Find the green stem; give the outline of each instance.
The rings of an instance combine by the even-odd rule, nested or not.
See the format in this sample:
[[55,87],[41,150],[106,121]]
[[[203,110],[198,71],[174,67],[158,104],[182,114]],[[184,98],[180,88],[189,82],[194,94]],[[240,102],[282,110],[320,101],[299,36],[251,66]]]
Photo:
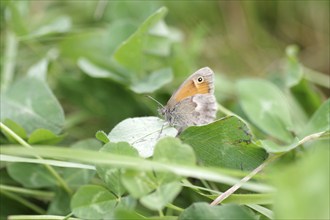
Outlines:
[[172,204],[167,204],[166,207],[177,211],[179,212],[183,212],[185,210],[181,208]]
[[54,193],[52,192],[47,192],[39,190],[28,189],[17,187],[4,185],[0,184],[0,190],[4,190],[8,192],[13,192],[17,194],[19,194],[36,197],[37,198],[41,198],[45,200],[50,200],[54,197]]
[[[47,215],[13,215],[8,217],[8,220],[63,220],[67,218],[65,216]],[[75,218],[70,217],[66,219],[69,220],[79,220],[81,219]]]
[[[64,180],[62,178],[55,170],[54,168],[47,164],[43,164],[46,168],[54,177],[57,181],[60,186],[70,195],[72,195],[73,192],[72,191],[68,186]],[[1,122],[0,123],[0,128],[6,132],[19,143],[23,146],[30,149],[32,149],[34,148],[25,141],[9,128]],[[44,160],[43,159],[43,158],[37,155],[33,155],[38,159]]]
[[73,213],[72,212],[70,213],[66,216],[62,219],[64,220],[68,220],[72,218],[69,217],[73,216]]
[[182,180],[182,183],[181,183],[183,187],[186,187],[191,189],[201,194],[202,193],[201,191],[209,192],[210,193],[219,194],[219,191],[214,190],[210,188],[211,189],[203,187],[194,185],[191,183],[186,179]]
[[261,164],[246,176],[239,181],[239,182],[235,184],[226,191],[218,196],[210,205],[216,205],[220,203],[231,195],[245,183],[251,179],[254,176],[266,167],[267,165],[283,155],[301,145],[305,143],[319,138],[323,136],[322,135],[326,133],[325,131],[316,133],[307,136],[302,139],[293,147],[288,151],[279,153],[280,154],[273,155],[269,157]]
[[247,206],[264,215],[270,219],[274,219],[274,215],[273,211],[272,211],[269,209],[259,205],[253,204],[247,204]]
[[39,207],[27,200],[15,194],[2,189],[0,189],[0,193],[8,197],[29,208],[39,214],[45,214],[46,212],[45,210]]
[[96,6],[96,8],[94,12],[94,19],[96,20],[100,20],[104,14],[105,11],[108,4],[108,1],[99,0]]
[[3,65],[1,77],[1,92],[5,91],[12,81],[14,77],[14,70],[16,61],[16,57],[18,45],[18,42],[16,36],[10,31],[9,30],[6,34],[5,39],[5,50],[3,58]]
[[330,88],[330,84],[329,83],[330,79],[328,75],[323,73],[318,72],[314,70],[304,67],[305,77],[305,78],[311,82],[319,85],[329,89]]
[[245,183],[248,181],[255,175],[259,172],[266,166],[273,161],[278,158],[281,154],[277,155],[271,156],[268,158],[261,164],[246,176],[237,183],[235,184],[226,191],[218,196],[210,205],[214,206],[220,203],[227,198],[243,185]]
[[159,216],[162,217],[164,217],[164,214],[162,210],[157,211],[159,212]]

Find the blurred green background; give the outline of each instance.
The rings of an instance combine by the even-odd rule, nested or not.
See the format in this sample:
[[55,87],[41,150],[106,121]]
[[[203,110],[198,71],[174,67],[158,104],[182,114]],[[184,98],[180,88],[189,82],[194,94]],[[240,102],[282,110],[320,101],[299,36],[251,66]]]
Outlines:
[[[162,37],[153,45],[155,39],[149,39],[150,48],[154,49],[152,58],[148,57],[146,71],[160,67],[170,67],[173,71],[173,80],[150,94],[165,104],[170,95],[184,79],[200,67],[210,66],[217,74],[216,93],[219,102],[236,112],[236,94],[233,88],[235,80],[245,77],[254,76],[276,80],[281,74],[282,62],[287,46],[294,44],[299,48],[299,59],[310,71],[307,78],[317,86],[313,89],[321,91],[324,100],[329,94],[329,83],[324,81],[324,76],[329,74],[329,1],[175,1],[99,1],[1,1],[1,79],[3,85],[8,85],[25,75],[34,67],[43,68],[47,74],[47,82],[63,107],[66,115],[65,133],[69,134],[66,140],[71,141],[94,136],[97,130],[109,131],[119,122],[128,117],[157,115],[157,104],[147,98],[141,93],[133,92],[125,82],[125,71],[122,75],[121,81],[108,78],[93,77],[81,58],[87,59],[97,66],[107,70],[121,71],[111,62],[111,56],[126,39],[153,13],[162,6],[166,6],[168,10],[165,20],[167,35]],[[310,116],[323,100],[320,100],[307,112]],[[163,44],[156,43],[163,40]]]

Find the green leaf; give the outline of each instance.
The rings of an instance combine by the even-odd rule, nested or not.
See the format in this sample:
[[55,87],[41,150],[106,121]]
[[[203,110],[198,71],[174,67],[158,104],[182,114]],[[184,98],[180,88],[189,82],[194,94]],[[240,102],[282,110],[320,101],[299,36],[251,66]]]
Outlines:
[[112,54],[114,53],[118,46],[119,45],[125,40],[129,38],[136,30],[138,26],[138,24],[134,21],[124,18],[126,19],[113,20],[109,25],[107,28],[107,44],[109,47],[109,53]]
[[55,144],[63,140],[64,136],[62,135],[56,135],[51,131],[46,129],[40,128],[42,129],[37,129],[32,132],[28,139],[28,143],[33,144]]
[[15,180],[27,188],[36,188],[47,187],[56,186],[56,181],[52,175],[50,173],[45,167],[44,165],[40,165],[24,163],[11,163],[7,165],[7,170],[10,176]]
[[291,45],[286,48],[286,54],[287,56],[285,68],[285,74],[286,84],[289,88],[298,84],[302,78],[303,74],[303,67],[299,62],[298,58],[297,57],[299,49],[296,45]]
[[141,198],[140,201],[144,206],[152,210],[162,210],[167,204],[172,202],[181,191],[182,188],[180,182],[171,182],[157,187],[155,191],[148,195]]
[[275,137],[284,142],[289,143],[292,141],[292,136],[290,132],[292,125],[289,109],[286,99],[284,95],[276,86],[269,82],[264,80],[258,79],[247,79],[243,80],[240,80],[237,85],[237,89],[240,97],[240,102],[243,109],[246,114],[252,122],[265,132]]
[[119,155],[123,155],[127,156],[138,157],[138,153],[136,149],[135,149],[130,145],[126,142],[120,142],[116,143],[110,142],[106,144],[100,149],[100,151],[107,152]]
[[[4,3],[7,4],[6,13],[8,13],[8,17],[10,17],[11,22],[7,22],[11,25],[11,29],[14,30],[15,34],[18,36],[20,36],[28,34],[28,29],[22,11],[28,11],[26,10],[28,7],[28,3],[26,2],[18,2],[8,1]],[[19,9],[24,9],[20,11]]]
[[[7,168],[10,176],[15,180],[20,183],[24,186],[30,188],[35,188],[56,186],[57,183],[53,175],[49,172],[44,165],[24,163],[10,163]],[[95,170],[80,169],[72,168],[68,168],[54,167],[55,171],[61,175],[61,176],[70,187],[75,188],[88,183],[95,174]],[[102,146],[98,141],[91,139],[86,139],[88,140],[81,141],[72,146],[73,149],[82,149],[97,150]]]
[[151,93],[162,87],[164,85],[172,81],[173,76],[170,68],[164,68],[166,69],[161,69],[153,72],[145,77],[135,82],[133,82],[130,88],[136,93]]
[[164,21],[165,20],[160,20],[160,21],[156,23],[154,27],[149,31],[148,40],[146,43],[145,50],[148,54],[153,54],[151,55],[162,57],[166,57],[170,56],[171,50],[171,44],[174,42],[179,42],[183,40],[183,36],[180,30],[176,29],[172,28],[174,27],[169,28]]
[[73,149],[84,149],[88,150],[99,151],[102,147],[102,146],[101,142],[93,138],[89,138],[87,139],[81,140],[75,143],[70,147]]
[[113,218],[116,219],[125,220],[123,219],[145,220],[146,218],[131,210],[128,210],[123,208],[119,208],[115,210],[113,214]]
[[73,33],[71,34],[67,34],[65,38],[61,41],[59,46],[61,53],[61,57],[69,60],[71,59],[74,61],[78,60],[81,56],[87,59],[96,60],[102,59],[105,56],[111,56],[108,52],[107,41],[110,41],[106,37],[106,32],[102,29],[94,29],[88,29],[90,30],[85,29],[85,31],[80,34]]
[[[15,133],[20,137],[23,139],[26,139],[27,137],[26,131],[20,125],[13,121],[9,119],[6,119],[3,123]],[[3,130],[1,130],[4,134],[12,143],[16,143],[16,140],[11,137],[12,136],[8,134]]]
[[[100,62],[100,59],[93,59],[84,57],[80,57],[78,61],[78,66],[87,74],[92,77],[111,79],[127,86],[133,91],[137,93],[150,93],[160,88],[172,80],[172,70],[168,67],[168,63],[164,62],[163,57],[170,57],[171,45],[175,39],[172,39],[171,34],[165,23],[161,19],[166,15],[167,9],[163,7],[150,16],[133,34],[116,49],[111,60],[106,63],[111,63],[111,67],[108,65],[101,65],[105,62]],[[127,29],[123,30],[123,25],[132,28],[132,24],[125,21],[118,25],[115,21],[115,25],[110,27],[110,31],[119,31],[119,33],[111,32],[110,37],[111,37],[110,50],[114,47],[113,40],[118,41],[117,33],[122,41],[122,37],[127,35]]]
[[110,141],[107,135],[104,131],[100,130],[101,131],[97,131],[95,137],[102,142],[106,144],[107,143]]
[[[114,168],[114,166],[98,165],[96,167],[97,172],[100,177],[105,183],[109,190],[119,197],[125,193],[126,191],[124,187],[121,182],[121,170],[118,168]],[[127,156],[138,157],[138,152],[126,142],[121,142],[117,143],[108,143],[103,146],[100,151],[105,152],[107,152],[119,155],[123,155]]]
[[[306,79],[302,79],[297,85],[291,88],[290,89],[297,103],[299,103],[300,111],[302,111],[306,114],[308,115],[312,115],[319,107],[322,103],[323,103],[324,99],[320,93],[320,91],[310,82]],[[302,122],[304,127],[307,122],[307,120]],[[292,108],[291,112],[294,111]],[[295,111],[294,114],[296,114]],[[310,70],[305,70],[308,71]]]
[[252,138],[249,130],[245,124],[242,121],[235,117],[231,116],[204,126],[193,126],[188,128],[181,133],[180,138],[183,142],[188,144],[193,147],[199,161],[208,166],[215,166],[245,170],[252,170],[264,161],[267,157],[267,153],[261,148],[252,143]]
[[168,181],[165,184],[161,175],[161,179],[158,179],[157,173],[153,175],[153,172],[142,172],[130,170],[124,171],[121,179],[127,191],[135,198],[140,198],[140,202],[145,206],[150,209],[155,210],[159,210],[163,209],[166,205],[174,200],[176,196],[180,193],[181,189],[181,185],[179,181],[172,181],[176,178],[166,180]]
[[42,59],[28,69],[27,74],[30,77],[35,77],[40,80],[42,81],[46,81],[47,75],[47,70],[49,62],[47,58],[44,58]]
[[135,217],[131,219],[143,219],[145,218],[133,211],[136,206],[137,202],[136,199],[133,198],[129,196],[125,196],[127,197],[121,197],[119,203],[118,202],[113,212],[107,212],[103,219],[108,220],[106,219],[127,219],[129,218],[120,217],[118,218],[118,211],[125,210],[126,213],[129,213],[133,215],[129,215],[132,217],[137,215],[138,217],[139,218]]
[[285,169],[280,169],[275,172],[273,176],[273,181],[278,189],[275,195],[275,201],[274,205],[275,219],[330,219],[329,209],[330,205],[329,200],[329,191],[330,179],[329,164],[330,162],[328,146],[321,148],[316,148],[312,151],[309,151],[307,155],[299,161],[289,166],[285,165]]
[[117,209],[121,209],[123,208],[127,210],[131,210],[135,208],[137,204],[136,198],[135,200],[133,197],[129,196],[124,196],[126,197],[121,197],[120,199],[120,203],[117,204],[116,209],[119,208]]
[[175,163],[177,164],[188,165],[192,165],[196,164],[196,158],[195,154],[193,150],[189,145],[185,144],[182,143],[179,139],[171,137],[165,137],[161,139],[160,139],[155,148],[153,158],[154,161]]
[[[180,176],[167,172],[160,172],[156,171],[152,172],[126,170],[123,172],[122,181],[128,191],[136,198],[141,198],[141,202],[147,207],[154,210],[160,210],[176,196],[181,190],[181,185],[178,181],[182,178]],[[179,140],[172,137],[165,137],[158,142],[155,149],[153,160],[166,163],[193,165],[195,164],[195,156],[192,148],[188,145],[182,144]],[[169,189],[168,186],[172,186],[172,194],[165,192]],[[159,200],[157,204],[152,204],[154,200]],[[164,198],[164,194],[168,194],[168,197]]]
[[[31,188],[52,187],[57,185],[57,182],[54,177],[44,165],[24,163],[10,163],[7,167],[9,175],[14,179],[25,187]],[[88,183],[94,175],[96,171],[84,169],[68,168],[64,168],[54,167],[57,173],[61,173],[62,177],[70,187],[75,188]]]
[[155,91],[172,80],[172,72],[170,68],[168,68],[168,64],[164,65],[164,60],[162,59],[170,56],[171,45],[173,41],[170,36],[171,34],[165,23],[162,20],[167,12],[166,8],[162,7],[149,17],[140,26],[136,32],[120,45],[113,55],[113,60],[124,67],[129,73],[129,86],[131,90],[137,93],[150,93]]
[[329,131],[330,129],[330,99],[326,100],[313,115],[305,128],[300,136],[302,136],[302,137],[310,134],[325,131]]
[[139,198],[151,192],[157,188],[158,187],[156,179],[152,172],[142,172],[134,170],[124,170],[122,173],[121,179],[122,183],[125,187],[129,194],[135,198]]
[[170,34],[164,21],[161,20],[149,31],[150,35],[148,36],[148,40],[146,43],[144,50],[146,53],[162,57],[166,57],[170,55],[171,50],[171,46],[170,48],[172,42],[170,38],[167,38]]
[[[194,152],[192,148],[188,145],[183,143],[178,139],[171,137],[164,137],[156,144],[154,153],[153,157],[153,161],[157,161],[167,163],[187,165],[196,165],[196,157]],[[181,179],[181,177],[176,175],[172,173],[164,172],[155,172],[155,175],[157,178],[158,183],[165,183]]]
[[152,2],[151,5],[149,1],[147,4],[141,4],[141,2],[133,1],[129,2],[123,1],[113,1],[109,2],[109,10],[108,12],[110,16],[111,20],[120,20],[118,21],[126,20],[128,19],[133,21],[138,22],[145,20],[148,16],[158,8],[161,3],[157,2]]
[[72,188],[77,188],[81,186],[89,183],[94,176],[95,175],[95,171],[93,170],[82,169],[72,168],[66,168],[58,169],[59,168],[56,169],[58,173],[61,173],[61,175],[67,184]]
[[63,16],[58,16],[52,21],[40,27],[32,32],[28,35],[29,38],[33,38],[40,37],[45,35],[59,33],[63,33],[68,32],[71,28],[71,19],[69,16],[65,16],[61,15]]
[[93,63],[88,59],[83,57],[80,57],[78,60],[77,64],[85,73],[91,77],[96,78],[106,78],[111,79],[115,81],[120,83],[129,83],[129,81],[127,82],[126,81],[121,75],[115,72],[108,69],[103,68]]
[[64,124],[64,115],[63,110],[55,97],[45,82],[36,79],[36,78],[27,77],[21,79],[11,86],[5,93],[1,95],[1,120],[10,119],[17,122],[30,134],[36,129],[40,128],[44,128],[49,130],[56,134],[60,133]]
[[[224,204],[228,204],[233,203],[245,205],[254,205],[258,204],[263,205],[273,204],[274,196],[272,193],[264,194],[256,194],[258,193],[249,194],[243,193],[245,194],[233,194],[229,197],[225,199],[222,203]],[[217,195],[216,195],[208,197],[210,198],[213,200],[214,200],[219,196]]]
[[148,39],[147,38],[150,29],[155,26],[157,22],[158,22],[166,15],[167,11],[166,7],[162,7],[149,17],[144,22],[134,34],[127,40],[122,43],[116,51],[113,56],[116,61],[130,70],[139,73],[141,72],[145,64],[143,58],[144,60],[144,47]]
[[235,220],[242,219],[249,220],[247,219],[255,220],[257,219],[248,209],[238,205],[234,204],[227,204],[220,206],[210,206],[209,204],[205,203],[194,203],[182,212],[178,219],[181,220],[186,220],[190,219],[199,220],[211,219],[226,220],[231,219]]
[[118,142],[127,142],[131,145],[138,150],[140,156],[144,157],[148,157],[152,156],[154,148],[158,139],[164,136],[176,136],[177,132],[176,128],[168,127],[164,127],[164,121],[156,117],[140,117],[136,118],[130,118],[123,121],[116,125],[111,131],[108,136],[111,142],[117,143]]
[[60,215],[64,216],[68,215],[71,211],[70,208],[70,204],[71,198],[68,194],[68,193],[59,188],[58,188],[56,189],[54,194],[55,194],[54,198],[52,198],[51,202],[48,207],[47,214],[50,215]]
[[103,217],[109,213],[113,212],[117,203],[117,198],[105,188],[100,186],[92,185],[85,185],[80,188],[73,196],[71,202],[71,207],[72,213],[76,216],[80,218],[87,219],[103,219]]
[[261,140],[259,141],[262,147],[269,153],[280,153],[287,152],[297,147],[299,143],[299,139],[297,138],[289,145],[284,145],[286,146],[280,145],[270,140]]
[[[84,169],[68,168],[56,168],[68,185],[73,188],[77,188],[85,184],[88,184],[95,175],[95,171],[93,170]],[[70,148],[75,149],[98,151],[102,146],[100,142],[94,139],[90,138],[91,139],[87,139],[79,141],[72,145]]]

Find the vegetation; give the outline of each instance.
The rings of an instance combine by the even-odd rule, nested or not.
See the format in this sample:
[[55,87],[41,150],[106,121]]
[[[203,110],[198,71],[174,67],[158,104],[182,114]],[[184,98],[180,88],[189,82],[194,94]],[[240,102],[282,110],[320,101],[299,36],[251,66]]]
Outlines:
[[[330,170],[329,145],[330,104],[329,95],[330,82],[329,71],[329,1],[142,1],[7,1],[1,1],[1,122],[0,219],[243,219],[329,219]],[[145,96],[150,95],[161,103],[166,103],[171,94],[187,76],[203,66],[208,66],[215,71],[215,93],[218,103],[217,121],[207,125],[189,127],[176,137],[176,131],[157,117],[157,104]]]

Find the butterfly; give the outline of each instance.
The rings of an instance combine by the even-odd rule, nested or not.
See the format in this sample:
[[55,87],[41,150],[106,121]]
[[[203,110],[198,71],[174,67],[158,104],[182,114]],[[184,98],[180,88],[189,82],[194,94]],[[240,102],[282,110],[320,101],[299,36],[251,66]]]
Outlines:
[[166,105],[161,107],[159,110],[160,115],[162,115],[169,124],[177,128],[179,133],[180,133],[186,128],[190,126],[197,125],[202,125],[207,124],[213,121],[216,117],[217,106],[216,103],[216,99],[214,95],[214,73],[209,67],[205,67],[198,70],[186,79],[174,93],[168,101]]

